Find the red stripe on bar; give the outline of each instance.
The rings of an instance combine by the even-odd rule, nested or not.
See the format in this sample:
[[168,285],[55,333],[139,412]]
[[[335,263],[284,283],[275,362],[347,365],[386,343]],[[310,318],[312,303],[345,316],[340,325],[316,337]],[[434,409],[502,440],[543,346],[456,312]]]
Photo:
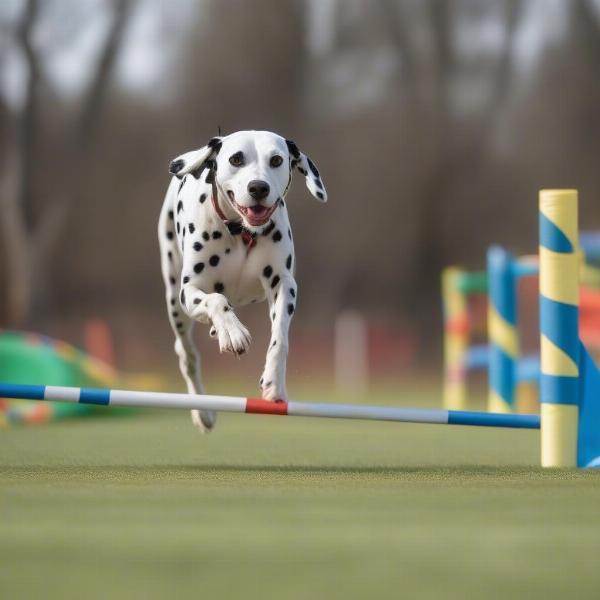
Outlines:
[[274,402],[261,399],[247,398],[245,411],[246,413],[263,414],[284,415],[288,415],[288,406],[287,402]]

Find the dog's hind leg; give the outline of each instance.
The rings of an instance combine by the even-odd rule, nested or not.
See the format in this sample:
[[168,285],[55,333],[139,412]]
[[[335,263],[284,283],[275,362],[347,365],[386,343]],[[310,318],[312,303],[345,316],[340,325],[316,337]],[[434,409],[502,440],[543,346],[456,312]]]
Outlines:
[[[188,392],[192,394],[204,394],[204,389],[201,380],[200,365],[199,356],[196,348],[192,340],[192,333],[194,322],[186,316],[182,319],[180,315],[179,323],[183,323],[183,328],[176,330],[175,351],[179,360],[179,367],[187,386]],[[206,411],[192,410],[191,414],[194,425],[204,432],[208,432],[212,430],[216,423],[216,413],[213,411]]]
[[[181,256],[176,246],[177,242],[174,232],[173,214],[168,192],[159,221],[159,241],[161,257],[161,270],[165,287],[165,292],[169,321],[176,339],[174,348],[178,358],[180,371],[186,383],[188,393],[195,394],[200,394],[204,393],[201,377],[199,356],[192,340],[192,333],[194,322],[181,307],[182,300],[179,285],[182,266]],[[191,410],[192,422],[202,431],[210,431],[216,423],[216,413],[212,411],[205,411]]]

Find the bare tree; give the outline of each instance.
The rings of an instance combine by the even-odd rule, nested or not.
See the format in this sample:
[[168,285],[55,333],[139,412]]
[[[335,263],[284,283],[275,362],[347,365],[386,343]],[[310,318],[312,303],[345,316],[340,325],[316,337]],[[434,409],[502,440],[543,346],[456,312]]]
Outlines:
[[[73,200],[71,194],[63,190],[59,198],[45,199],[43,213],[34,215],[32,182],[34,178],[37,133],[39,129],[40,65],[42,59],[32,40],[32,33],[39,20],[40,6],[39,0],[26,0],[20,21],[13,32],[14,42],[21,51],[28,72],[23,103],[17,118],[14,152],[5,161],[5,172],[0,190],[0,202],[3,210],[0,222],[5,250],[5,267],[7,279],[5,289],[8,326],[21,327],[31,319],[35,299],[44,298],[47,291],[45,273],[49,258],[64,222],[68,207]],[[113,18],[88,88],[85,93],[78,115],[71,121],[68,156],[70,171],[76,179],[85,167],[86,153],[90,146],[107,92],[110,76],[121,46],[126,25],[132,6],[131,0],[114,0],[112,6]],[[77,182],[69,181],[65,189],[78,189]]]
[[37,21],[39,10],[39,0],[26,0],[20,22],[16,26],[14,34],[15,42],[20,47],[27,70],[27,80],[22,109],[17,118],[15,148],[14,155],[7,158],[0,199],[2,206],[2,236],[5,248],[7,283],[6,287],[8,320],[9,324],[19,325],[24,321],[29,309],[32,281],[31,272],[34,259],[35,245],[31,243],[34,236],[31,203],[31,187],[36,114],[39,83],[39,63],[31,41],[33,27]]

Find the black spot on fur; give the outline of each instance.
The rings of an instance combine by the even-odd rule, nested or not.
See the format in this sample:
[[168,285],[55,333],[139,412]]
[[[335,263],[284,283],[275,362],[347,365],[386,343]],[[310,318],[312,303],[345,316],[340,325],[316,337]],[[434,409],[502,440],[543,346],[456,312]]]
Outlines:
[[180,297],[181,303],[184,307],[185,305],[185,290],[182,289],[181,292]]
[[202,238],[206,241],[208,241],[210,238],[209,232],[205,231],[202,234]]
[[173,317],[176,317],[180,314],[176,311],[173,311],[172,314]]
[[291,254],[287,256],[286,263],[286,268],[289,270],[291,268],[292,262],[292,258]]
[[242,233],[243,227],[241,223],[239,222],[227,222],[227,227],[231,235],[238,235]]
[[196,305],[200,304],[201,300],[200,298],[194,298],[193,303],[195,305]]
[[321,180],[318,178],[314,181],[317,187],[322,190],[323,188],[323,186]]
[[289,239],[291,240],[292,238],[292,234],[290,229],[288,228],[287,232],[288,234]]
[[300,167],[298,167],[299,172],[303,175],[306,176],[307,176],[308,173],[307,172],[304,168]]
[[300,158],[300,152],[295,142],[291,140],[286,140],[286,144],[289,152],[296,158]]
[[231,309],[230,308],[226,306],[226,308],[225,306],[223,310],[225,311],[223,312],[227,312]]
[[226,254],[229,254],[231,250],[230,248],[226,248],[225,251]]
[[192,176],[197,180],[200,179],[201,175],[203,172],[205,168],[205,163],[202,163],[199,167],[189,172],[193,175]]
[[259,383],[259,385],[263,386],[262,385],[264,381],[265,380],[261,377]]
[[218,255],[212,255],[209,260],[210,265],[214,267],[218,265],[219,264],[220,258]]
[[169,166],[169,172],[173,175],[175,175],[184,168],[185,163],[182,159],[172,160]]
[[289,293],[290,291],[291,296],[295,298],[296,294],[295,290],[294,288],[290,288]]
[[282,235],[280,231],[278,230],[276,230],[272,238],[274,242],[278,242],[282,239]]
[[316,194],[318,198],[322,200],[323,198],[324,200],[324,195],[321,191],[317,191]]
[[175,219],[174,218],[174,214],[172,210],[168,211],[168,218],[171,220]]
[[278,341],[274,340],[271,346],[271,347],[275,347],[277,343],[277,342]]
[[307,160],[309,167],[315,178],[319,178],[320,174],[317,168],[310,158],[308,157],[307,156]]
[[276,314],[274,311],[271,316],[272,320],[275,320]]
[[180,232],[180,224],[178,221],[176,224],[176,228],[178,235]]
[[179,322],[177,322],[176,325],[177,329],[182,329],[183,327],[183,323]]
[[205,181],[206,183],[211,184],[214,182],[215,178],[216,166],[216,162],[211,160],[212,161],[206,161],[208,169],[209,169],[206,176]]
[[203,249],[203,245],[200,242],[196,241],[193,246],[193,249],[196,251],[200,251]]
[[171,298],[170,302],[171,306],[174,306],[176,302],[174,298]]
[[180,199],[177,205],[177,213],[179,213],[183,208],[183,203]]
[[220,293],[221,293],[224,291],[225,287],[223,283],[219,282],[216,282],[214,286],[215,292]]
[[204,264],[203,262],[199,262],[194,265],[194,271],[197,275],[198,274],[202,272],[204,268]]
[[169,279],[171,284],[174,285],[176,282],[175,278],[171,276]]
[[174,233],[172,231],[168,231],[166,235],[168,240],[173,240],[174,236]]
[[186,228],[184,225],[182,233],[183,237],[185,237],[186,233]]
[[263,272],[263,276],[267,278],[270,278],[273,272],[272,266],[268,265],[264,268]]
[[199,198],[199,202],[203,204],[206,199],[207,195],[204,193],[202,193]]
[[189,229],[190,234],[193,234],[195,231],[195,227],[193,223],[189,223],[188,229]]
[[183,279],[183,283],[186,284],[190,281],[190,277],[188,276],[184,276]]
[[280,279],[281,278],[277,275],[276,274],[271,283],[271,288],[274,289],[279,283]]
[[182,188],[186,181],[187,177],[187,176],[188,175],[184,176],[179,185],[178,190],[178,194],[180,193]]
[[212,238],[215,239],[220,239],[222,237],[222,233],[219,231],[214,231],[212,234]]
[[168,251],[168,257],[169,261],[172,261],[173,258],[172,253],[171,251]]
[[219,138],[215,137],[210,140],[209,141],[207,145],[211,148],[212,148],[216,155],[217,154],[218,154],[221,148],[222,144],[222,140]]
[[267,227],[263,230],[262,234],[263,236],[267,236],[271,233],[275,226],[275,224],[272,220]]
[[294,306],[291,302],[289,305],[288,303],[287,309],[288,315],[292,315],[294,311]]
[[278,293],[276,292],[274,296],[274,301],[276,301],[278,297]]

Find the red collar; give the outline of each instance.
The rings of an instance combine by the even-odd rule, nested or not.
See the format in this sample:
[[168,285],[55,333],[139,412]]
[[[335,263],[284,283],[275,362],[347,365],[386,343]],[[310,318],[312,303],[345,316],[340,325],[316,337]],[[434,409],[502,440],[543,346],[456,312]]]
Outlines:
[[240,234],[244,245],[248,247],[248,251],[252,249],[256,244],[256,235],[243,227],[241,222],[232,221],[228,219],[221,209],[215,194],[212,194],[212,204],[215,211],[219,217],[228,229],[231,234],[234,235]]
[[[212,197],[211,197],[214,210],[232,235],[241,235],[243,243],[247,246],[249,252],[256,244],[256,234],[246,229],[241,222],[229,220],[223,212],[219,205],[217,198],[217,194],[213,192]],[[269,216],[270,217],[280,202],[276,202]]]

